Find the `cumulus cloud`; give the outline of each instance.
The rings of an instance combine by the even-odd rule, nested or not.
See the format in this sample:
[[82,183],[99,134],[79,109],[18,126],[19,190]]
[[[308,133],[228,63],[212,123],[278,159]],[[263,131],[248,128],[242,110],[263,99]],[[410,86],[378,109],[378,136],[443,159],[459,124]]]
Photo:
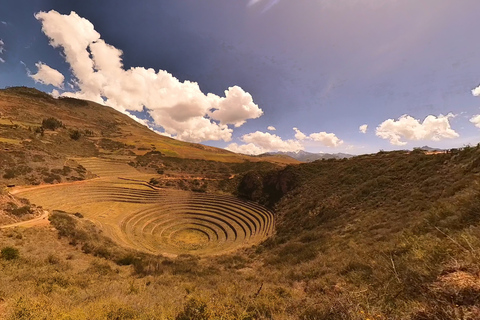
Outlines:
[[343,144],[343,140],[339,139],[335,134],[332,133],[320,132],[318,133],[313,133],[308,136],[309,139],[313,141],[320,142],[325,146],[330,147],[336,147],[342,144]]
[[163,128],[165,134],[185,141],[198,142],[210,140],[219,140],[230,141],[233,130],[228,125],[239,127],[248,120],[260,117],[264,112],[254,103],[251,95],[238,86],[233,86],[227,89],[224,97],[210,93],[204,94],[197,83],[188,81],[181,82],[165,70],[156,71],[150,68],[136,67],[125,70],[122,60],[122,51],[106,43],[95,29],[92,23],[73,12],[65,16],[53,10],[48,12],[39,12],[35,16],[42,24],[42,31],[49,37],[51,46],[62,48],[75,78],[74,85],[77,90],[73,92],[66,92],[61,95],[90,100],[108,105],[122,112],[147,110],[157,126]]
[[293,129],[296,133],[295,132],[295,137],[296,139],[301,141],[305,139],[307,136],[297,128],[295,126]]
[[307,136],[297,128],[293,128],[296,133],[295,135],[295,139],[284,140],[280,137],[272,133],[256,131],[256,132],[243,135],[241,139],[245,144],[230,143],[225,149],[235,152],[247,154],[258,154],[275,151],[290,152],[296,152],[304,149],[303,141],[307,140],[315,142],[320,142],[323,146],[332,147],[336,147],[344,143],[335,134],[323,132],[313,133]]
[[308,136],[298,129],[299,128],[294,127],[293,129],[295,132],[295,138],[300,141],[307,140],[318,142],[319,142],[323,145],[329,147],[336,147],[342,144],[343,144],[343,140],[339,139],[334,133],[330,133],[324,132],[313,133],[309,135]]
[[438,117],[431,115],[427,116],[422,122],[408,115],[401,116],[398,120],[390,119],[386,120],[376,128],[376,135],[381,138],[389,140],[390,143],[394,145],[405,145],[408,143],[402,139],[411,141],[424,140],[429,140],[438,141],[444,139],[459,138],[459,134],[452,129],[450,125],[449,119],[454,117],[454,115],[450,113],[445,116],[440,114]]
[[270,131],[276,131],[276,128],[273,126],[269,126],[266,128]]
[[56,70],[41,62],[35,64],[38,70],[36,74],[28,75],[37,82],[39,82],[48,85],[52,85],[58,88],[63,88],[64,76],[60,72]]
[[472,117],[469,121],[475,125],[476,127],[480,128],[480,114],[478,115],[476,115]]
[[480,96],[480,86],[477,87],[472,90],[471,91],[474,96]]
[[255,143],[243,144],[231,143],[224,149],[226,149],[233,152],[238,153],[250,155],[256,155],[268,152],[274,150],[266,150],[254,144]]
[[303,145],[297,140],[292,139],[288,140],[284,140],[280,137],[274,134],[266,132],[255,131],[255,132],[243,135],[240,139],[246,144],[240,145],[236,143],[229,144],[226,149],[235,152],[250,154],[259,154],[272,151],[280,151],[287,152],[291,151],[295,152],[303,149]]
[[235,86],[225,91],[225,98],[218,98],[217,96],[209,94],[211,99],[212,99],[214,111],[209,114],[211,118],[220,122],[220,124],[232,124],[236,127],[239,127],[245,123],[247,119],[252,119],[260,117],[264,112],[253,102],[252,96],[248,93],[244,92],[242,88]]
[[252,143],[266,150],[291,151],[297,151],[303,149],[303,147],[298,141],[294,140],[284,140],[280,137],[274,134],[266,132],[255,131],[257,132],[247,134],[242,136],[241,140],[247,143]]
[[359,128],[359,130],[360,132],[365,134],[367,132],[368,126],[367,124],[363,124],[365,125],[361,125]]

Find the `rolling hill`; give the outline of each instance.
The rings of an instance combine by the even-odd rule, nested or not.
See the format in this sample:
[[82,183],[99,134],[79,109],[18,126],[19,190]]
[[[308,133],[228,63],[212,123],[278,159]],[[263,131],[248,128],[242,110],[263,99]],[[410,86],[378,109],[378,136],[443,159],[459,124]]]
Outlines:
[[[92,102],[70,98],[62,98],[56,99],[45,93],[32,88],[18,87],[0,90],[0,119],[1,131],[0,142],[18,145],[24,143],[34,146],[33,138],[39,138],[38,134],[34,135],[35,129],[41,127],[43,119],[54,117],[61,121],[64,127],[55,132],[45,132],[43,144],[54,142],[57,147],[54,151],[58,154],[85,156],[115,156],[143,154],[147,151],[155,150],[169,156],[181,158],[210,160],[223,162],[266,161],[283,164],[297,163],[288,157],[268,157],[260,160],[254,157],[236,154],[227,150],[203,145],[176,140],[156,133],[125,115],[109,107]],[[78,141],[86,140],[83,145],[67,147],[65,142],[53,136],[62,136],[63,131],[71,132],[75,130],[79,131],[82,138]],[[72,139],[67,139],[68,144],[73,144]]]

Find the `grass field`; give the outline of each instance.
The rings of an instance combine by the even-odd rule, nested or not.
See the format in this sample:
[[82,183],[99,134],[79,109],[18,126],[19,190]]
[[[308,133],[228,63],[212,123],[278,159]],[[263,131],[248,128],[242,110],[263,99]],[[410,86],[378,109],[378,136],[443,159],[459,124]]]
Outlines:
[[203,255],[220,254],[261,242],[273,232],[274,224],[273,213],[255,203],[240,200],[232,196],[170,189],[155,188],[147,183],[151,175],[139,173],[135,168],[117,161],[95,158],[88,159],[74,159],[88,170],[96,174],[99,178],[77,182],[17,189],[13,191],[16,195],[27,199],[43,208],[81,214],[95,223],[109,237],[122,246],[150,253],[174,256],[181,254],[190,254]]

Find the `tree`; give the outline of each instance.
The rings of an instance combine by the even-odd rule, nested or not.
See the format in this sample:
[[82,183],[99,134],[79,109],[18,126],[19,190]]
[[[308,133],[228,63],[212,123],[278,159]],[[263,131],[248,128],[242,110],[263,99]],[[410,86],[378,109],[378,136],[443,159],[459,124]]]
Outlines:
[[58,128],[62,127],[63,125],[63,123],[59,120],[53,117],[49,117],[51,118],[43,119],[42,124],[42,128],[54,131]]

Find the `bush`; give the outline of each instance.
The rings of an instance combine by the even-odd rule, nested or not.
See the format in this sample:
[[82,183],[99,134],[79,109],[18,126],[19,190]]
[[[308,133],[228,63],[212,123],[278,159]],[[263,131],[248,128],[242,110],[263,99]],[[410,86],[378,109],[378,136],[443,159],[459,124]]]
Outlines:
[[74,130],[70,132],[70,138],[73,140],[79,140],[81,138],[81,134],[80,131],[76,130]]
[[54,211],[52,215],[48,218],[53,226],[57,229],[60,236],[70,237],[74,237],[76,234],[76,220],[72,217],[67,214],[62,212]]
[[19,250],[13,247],[5,247],[1,250],[0,254],[1,258],[7,260],[14,260],[19,258]]
[[50,118],[44,119],[43,118],[42,124],[42,128],[54,131],[59,128],[63,126],[63,123],[59,120],[55,118],[51,117]]
[[12,208],[10,211],[11,214],[16,216],[19,217],[20,217],[27,214],[31,214],[32,212],[32,210],[30,206],[26,205],[27,206],[24,206],[16,208]]

